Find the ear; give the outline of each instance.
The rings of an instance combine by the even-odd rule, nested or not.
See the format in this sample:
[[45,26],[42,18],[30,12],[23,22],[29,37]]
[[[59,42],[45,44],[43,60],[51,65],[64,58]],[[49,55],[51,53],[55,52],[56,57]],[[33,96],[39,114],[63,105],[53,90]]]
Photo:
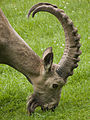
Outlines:
[[43,54],[44,66],[45,71],[48,72],[52,69],[51,68],[53,61],[53,56],[52,47],[50,47],[46,49]]

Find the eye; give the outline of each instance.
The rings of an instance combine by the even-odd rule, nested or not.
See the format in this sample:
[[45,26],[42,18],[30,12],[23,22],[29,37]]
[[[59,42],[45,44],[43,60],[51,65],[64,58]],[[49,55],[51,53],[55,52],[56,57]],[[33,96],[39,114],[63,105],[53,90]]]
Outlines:
[[58,84],[53,84],[53,88],[57,88],[58,86]]

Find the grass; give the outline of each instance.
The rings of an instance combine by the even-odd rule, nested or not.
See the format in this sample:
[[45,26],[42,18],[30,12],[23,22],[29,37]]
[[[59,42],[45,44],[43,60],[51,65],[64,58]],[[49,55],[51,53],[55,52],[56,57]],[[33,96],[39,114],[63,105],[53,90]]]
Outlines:
[[[81,61],[79,62],[79,66],[75,71],[74,69],[74,74],[73,76],[69,78],[67,83],[63,88],[61,96],[61,100],[58,107],[56,108],[55,112],[47,111],[49,112],[42,112],[38,107],[35,112],[32,116],[28,116],[26,112],[26,100],[27,96],[33,92],[33,90],[32,85],[30,85],[26,78],[20,73],[12,68],[6,65],[0,65],[0,120],[33,120],[89,120],[90,118],[89,114],[90,112],[89,104],[90,88],[89,90],[90,81],[89,83],[90,77],[90,46],[89,25],[89,13],[90,1],[88,0],[48,0],[48,2],[56,5],[60,8],[64,10],[74,23],[74,24],[78,29],[79,33],[81,36],[81,41],[82,45],[81,50],[82,50]],[[41,58],[42,54],[45,48],[51,46],[53,47],[54,55],[54,63],[58,63],[63,53],[64,47],[64,33],[62,28],[57,19],[53,16],[47,13],[38,13],[35,17],[34,19],[30,17],[29,21],[26,16],[29,10],[32,6],[33,5],[39,2],[47,2],[47,0],[32,0],[34,1],[28,0],[0,0],[0,7],[3,11],[4,13],[7,17],[12,26],[20,35],[30,46]]]

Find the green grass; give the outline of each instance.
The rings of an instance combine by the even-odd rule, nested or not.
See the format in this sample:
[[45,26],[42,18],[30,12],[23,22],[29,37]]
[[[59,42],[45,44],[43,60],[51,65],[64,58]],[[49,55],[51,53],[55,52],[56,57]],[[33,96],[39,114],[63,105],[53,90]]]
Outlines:
[[[48,0],[48,3],[49,2],[56,5],[60,8],[64,10],[74,23],[74,24],[78,29],[79,33],[81,36],[81,41],[82,45],[81,49],[82,51],[81,60],[79,63],[79,67],[75,70],[74,71],[74,75],[71,77],[69,77],[67,84],[64,86],[62,91],[60,105],[56,108],[55,112],[47,111],[49,112],[42,112],[38,107],[35,112],[32,116],[28,116],[26,110],[26,100],[27,96],[33,92],[33,88],[32,87],[27,80],[22,74],[10,67],[5,65],[0,65],[0,120],[54,120],[88,120],[90,119],[89,112],[90,114],[89,102],[90,90],[89,88],[90,84],[89,79],[90,81],[90,46],[89,25],[89,16],[90,0]],[[0,0],[0,8],[2,9],[4,13],[7,17],[12,26],[20,35],[30,46],[41,58],[42,54],[45,48],[52,46],[53,47],[54,55],[54,63],[58,63],[63,53],[64,47],[64,33],[62,28],[57,19],[53,16],[47,13],[38,13],[35,17],[34,19],[30,17],[28,21],[27,17],[26,17],[29,10],[32,6],[33,5],[39,2],[47,2],[47,0]]]

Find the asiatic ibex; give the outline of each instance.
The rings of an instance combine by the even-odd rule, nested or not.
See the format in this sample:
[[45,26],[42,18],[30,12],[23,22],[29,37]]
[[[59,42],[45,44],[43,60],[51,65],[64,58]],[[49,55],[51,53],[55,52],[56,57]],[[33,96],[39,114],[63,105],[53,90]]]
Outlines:
[[27,109],[29,114],[30,114],[34,111],[36,107],[41,106],[41,109],[44,110],[54,110],[57,106],[59,103],[61,91],[63,86],[66,82],[68,77],[72,75],[73,75],[73,69],[77,67],[78,66],[77,62],[81,61],[80,60],[78,56],[81,54],[80,47],[81,46],[79,42],[80,38],[80,36],[77,32],[77,28],[74,27],[72,20],[65,14],[63,10],[57,8],[57,6],[47,3],[38,3],[31,8],[28,14],[28,18],[32,11],[33,12],[32,16],[33,18],[35,14],[40,11],[45,11],[50,13],[57,17],[57,18],[60,22],[61,23],[65,33],[65,48],[64,53],[59,63],[60,64],[53,64],[53,54],[51,46],[44,51],[42,59],[28,46],[25,42],[15,31],[11,26],[3,13],[0,8],[0,64],[6,64],[14,68],[26,76],[28,80],[32,83],[34,89],[34,93],[29,97],[27,104]]

